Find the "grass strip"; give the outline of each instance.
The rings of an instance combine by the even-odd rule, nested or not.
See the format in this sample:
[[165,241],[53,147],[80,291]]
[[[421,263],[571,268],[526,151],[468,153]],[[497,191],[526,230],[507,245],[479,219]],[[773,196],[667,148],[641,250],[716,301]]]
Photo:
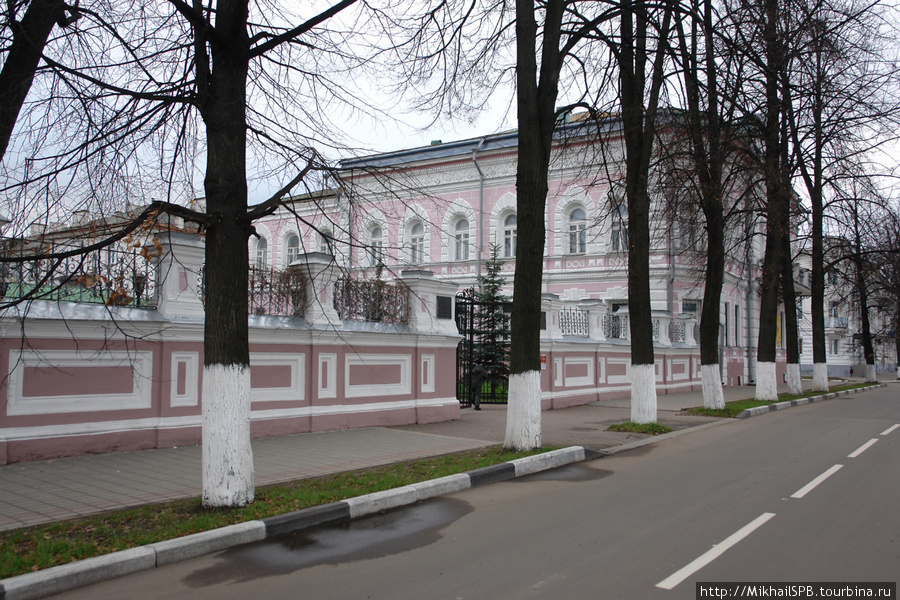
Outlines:
[[191,499],[119,510],[76,519],[0,532],[0,579],[53,566],[234,524],[276,515],[489,466],[555,449],[551,447],[529,452],[514,452],[503,450],[499,445],[444,456],[296,481],[257,488],[255,503],[243,508],[209,509],[202,507],[199,497]]
[[620,432],[626,432],[653,435],[659,435],[671,432],[673,429],[655,422],[645,423],[626,422],[610,425],[607,431]]
[[[777,401],[763,401],[752,399],[748,399],[726,402],[726,409],[710,409],[702,407],[697,407],[684,410],[682,414],[688,415],[718,417],[725,418],[734,418],[746,409],[773,404],[777,403],[822,395],[824,392],[815,392],[811,391],[800,395],[796,395],[785,393],[779,394]],[[830,388],[829,393],[834,392],[874,386],[879,385],[875,383],[861,383],[836,386]]]

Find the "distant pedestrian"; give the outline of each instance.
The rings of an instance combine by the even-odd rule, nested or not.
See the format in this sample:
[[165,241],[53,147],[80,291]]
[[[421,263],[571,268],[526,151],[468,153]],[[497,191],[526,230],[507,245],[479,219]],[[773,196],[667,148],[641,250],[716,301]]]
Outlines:
[[486,372],[482,364],[478,363],[474,365],[474,366],[470,374],[470,396],[474,409],[480,411],[480,401],[482,389],[482,386],[486,378]]

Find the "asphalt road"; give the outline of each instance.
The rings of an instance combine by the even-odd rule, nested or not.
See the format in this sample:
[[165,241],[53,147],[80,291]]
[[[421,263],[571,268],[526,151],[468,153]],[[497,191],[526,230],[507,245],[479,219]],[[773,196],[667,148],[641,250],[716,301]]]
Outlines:
[[336,527],[238,548],[66,593],[68,599],[233,598],[439,599],[504,598],[695,599],[695,582],[781,582],[897,581],[900,576],[900,436],[900,388],[888,388],[722,424],[639,450],[508,482],[483,487]]

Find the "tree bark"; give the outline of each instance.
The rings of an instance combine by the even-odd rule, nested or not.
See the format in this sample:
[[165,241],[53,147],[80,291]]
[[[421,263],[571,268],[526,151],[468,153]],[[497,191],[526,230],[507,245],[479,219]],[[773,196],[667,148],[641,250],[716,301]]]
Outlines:
[[[250,434],[248,311],[248,244],[246,158],[246,94],[249,48],[246,0],[223,0],[218,3],[215,25],[219,38],[229,43],[211,43],[211,68],[206,72],[202,53],[197,58],[201,91],[200,111],[207,129],[207,164],[205,182],[207,212],[213,220],[206,230],[204,363],[202,436],[203,442],[203,501],[205,506],[242,506],[254,500],[253,462]],[[222,415],[233,415],[234,421],[223,419]]]
[[[650,220],[649,169],[656,132],[656,115],[663,76],[662,69],[673,7],[665,4],[654,61],[650,61],[647,46],[649,25],[647,15],[649,9],[644,0],[624,0],[622,4],[621,25],[621,46],[619,56],[620,81],[626,169],[625,188],[628,207],[628,293],[631,342],[631,421],[638,423],[656,422],[657,405],[649,265],[650,247]],[[648,91],[646,70],[649,63],[652,67]]]
[[538,33],[534,5],[530,0],[516,0],[517,92],[518,119],[517,210],[518,241],[516,255],[511,326],[509,403],[504,448],[519,450],[541,447],[540,346],[540,319],[545,230],[544,216],[548,186],[548,174],[553,133],[556,122],[555,107],[561,63],[559,48],[564,1],[552,0],[547,3],[543,33],[541,62],[539,75],[537,60]]
[[[0,75],[0,160],[4,156],[7,149],[21,109],[29,92],[45,46],[54,25],[64,17],[65,5],[62,0],[32,0],[20,22],[10,22],[13,40],[9,47]],[[13,19],[14,15],[10,14],[9,19]]]
[[777,333],[778,283],[782,259],[781,227],[785,193],[782,189],[784,178],[781,173],[780,155],[781,157],[779,78],[783,68],[783,57],[777,34],[777,24],[779,11],[778,0],[764,0],[764,31],[766,63],[765,76],[766,104],[764,175],[765,179],[767,207],[766,242],[763,272],[760,288],[760,312],[757,357],[757,375],[756,400],[777,401],[777,387],[775,362],[777,357],[776,340]]

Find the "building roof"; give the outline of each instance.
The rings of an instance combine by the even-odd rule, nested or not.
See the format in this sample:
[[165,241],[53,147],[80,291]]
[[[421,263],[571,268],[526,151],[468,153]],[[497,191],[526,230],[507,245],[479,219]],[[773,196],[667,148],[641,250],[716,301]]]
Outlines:
[[[347,170],[381,168],[431,160],[467,156],[473,153],[518,148],[518,130],[514,129],[493,134],[445,143],[437,141],[427,146],[340,160],[340,167]],[[598,120],[591,120],[584,117],[587,113],[576,113],[561,121],[554,134],[554,139],[559,140],[583,137],[589,133],[606,133],[622,127],[620,116],[605,116]]]

